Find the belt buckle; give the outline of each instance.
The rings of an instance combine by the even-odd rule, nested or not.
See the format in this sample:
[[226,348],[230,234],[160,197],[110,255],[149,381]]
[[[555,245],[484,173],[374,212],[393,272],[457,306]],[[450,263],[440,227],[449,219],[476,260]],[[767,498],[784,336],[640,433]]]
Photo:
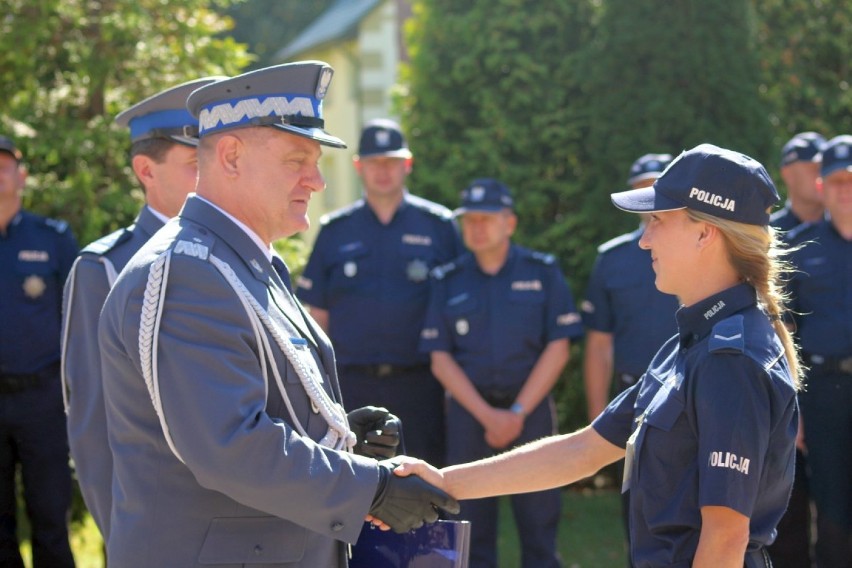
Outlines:
[[848,357],[840,360],[838,367],[840,371],[846,374],[852,374],[852,357]]
[[389,377],[393,372],[393,366],[390,364],[380,364],[376,366],[376,375],[380,378]]

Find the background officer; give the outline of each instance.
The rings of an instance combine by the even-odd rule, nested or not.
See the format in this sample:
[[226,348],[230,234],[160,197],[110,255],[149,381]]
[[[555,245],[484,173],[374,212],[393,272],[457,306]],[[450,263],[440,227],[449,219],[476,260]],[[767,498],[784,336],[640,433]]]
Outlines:
[[787,200],[784,207],[771,215],[770,224],[778,230],[787,231],[804,222],[816,222],[822,218],[824,210],[823,196],[816,186],[820,171],[819,159],[821,147],[825,142],[823,136],[815,132],[801,132],[792,137],[782,148],[781,163],[781,176],[787,189]]
[[211,82],[217,78],[206,78],[189,82],[160,92],[127,109],[116,117],[116,123],[130,129],[131,143],[130,154],[133,171],[144,191],[146,202],[132,225],[99,239],[82,250],[65,285],[62,362],[69,442],[78,480],[85,502],[106,542],[108,536],[112,489],[112,457],[108,445],[97,333],[99,315],[105,299],[118,274],[130,258],[168,219],[177,215],[186,197],[195,187],[197,172],[198,121],[186,109],[186,98],[195,89]]
[[827,219],[811,224],[804,224],[787,234],[792,245],[805,244],[791,255],[796,270],[789,284],[790,309],[801,346],[804,363],[809,367],[807,385],[800,398],[810,474],[810,491],[816,506],[817,518],[816,558],[819,568],[849,568],[852,564],[852,135],[841,135],[829,140],[822,149],[819,185],[824,197]]
[[359,407],[369,404],[384,406],[403,420],[405,453],[436,463],[444,462],[443,390],[429,370],[428,355],[418,352],[417,346],[428,299],[428,273],[434,267],[461,254],[461,246],[449,209],[410,194],[404,183],[412,167],[412,155],[397,124],[389,120],[381,119],[369,122],[363,130],[354,164],[363,184],[364,198],[347,207],[326,216],[303,275],[299,280],[297,295],[310,307],[311,314],[328,333],[336,350],[344,400],[348,406]]
[[[448,433],[448,464],[469,462],[556,432],[556,413],[551,391],[569,358],[569,341],[581,336],[580,316],[575,310],[571,292],[554,257],[522,248],[510,242],[517,224],[509,189],[496,179],[477,179],[462,194],[462,207],[455,212],[460,215],[462,233],[468,252],[452,262],[435,269],[429,309],[421,336],[420,349],[431,354],[432,370],[450,396],[447,417]],[[544,568],[559,565],[555,544],[560,508],[560,491],[554,490],[512,496],[512,505],[520,534],[524,567]],[[497,499],[465,501],[460,517],[471,521],[471,568],[496,567]]]
[[68,539],[67,523],[72,489],[60,380],[60,339],[62,288],[78,250],[77,243],[65,222],[39,216],[21,209],[21,196],[26,176],[21,153],[9,138],[0,135],[0,267],[0,322],[0,480],[0,566],[23,567],[16,532],[17,495],[15,482],[16,468],[20,464],[26,508],[30,524],[34,567],[60,568],[74,565]]
[[[639,244],[648,216],[640,213],[641,224],[635,231],[615,238],[600,246],[586,291],[586,298],[582,305],[582,315],[585,328],[584,369],[585,391],[589,421],[594,420],[605,408],[613,393],[618,394],[633,385],[643,373],[658,350],[677,330],[675,315],[678,306],[677,297],[659,291],[655,285],[655,277],[649,252],[640,248]],[[671,154],[646,154],[637,159],[631,166],[628,184],[634,189],[651,186],[672,159]],[[625,491],[622,495],[622,515],[629,547],[628,512],[629,496]],[[617,480],[622,478],[622,461],[616,471]]]
[[[821,149],[825,142],[824,138],[816,132],[803,132],[795,135],[784,145],[781,155],[781,175],[787,188],[788,198],[784,207],[770,215],[770,225],[780,231],[789,231],[802,223],[814,223],[822,220],[824,213],[823,195],[817,186],[820,170]],[[778,533],[776,540],[768,549],[775,568],[798,568],[811,566],[811,524],[809,484],[807,470],[807,459],[803,446],[803,430],[801,427],[797,444],[795,481],[787,509],[777,529]]]
[[321,62],[302,62],[265,68],[205,85],[190,94],[186,105],[199,122],[197,193],[188,197],[178,217],[168,222],[130,259],[106,299],[98,327],[109,442],[113,455],[113,498],[108,545],[109,562],[123,567],[235,565],[256,564],[272,567],[346,567],[346,543],[355,541],[368,514],[403,532],[437,518],[436,506],[458,507],[444,494],[427,485],[401,485],[388,464],[351,453],[373,421],[381,429],[382,412],[371,421],[344,414],[330,341],[289,292],[287,268],[271,247],[273,241],[306,229],[309,198],[325,186],[318,164],[322,146],[345,147],[344,142],[325,131],[320,105],[332,78],[333,69]]

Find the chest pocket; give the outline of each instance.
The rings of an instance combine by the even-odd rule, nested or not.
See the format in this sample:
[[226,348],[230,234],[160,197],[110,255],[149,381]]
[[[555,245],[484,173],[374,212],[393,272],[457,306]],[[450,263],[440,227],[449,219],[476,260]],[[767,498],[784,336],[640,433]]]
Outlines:
[[356,242],[345,246],[338,250],[333,259],[329,277],[329,285],[332,290],[349,290],[367,286],[370,279],[369,263],[371,259],[371,250],[362,242]]
[[305,529],[287,521],[271,517],[244,517],[240,518],[217,518],[212,520],[208,530],[198,558],[199,563],[205,565],[248,565],[259,564],[268,565],[297,562],[303,558],[307,533]]
[[[660,466],[665,467],[668,463],[675,467],[682,467],[685,459],[686,448],[689,444],[685,437],[673,435],[672,431],[679,419],[684,415],[685,401],[681,392],[667,382],[662,384],[656,392],[647,391],[637,399],[637,409],[640,405],[645,407],[639,415],[639,430],[635,439],[634,458],[636,479],[641,479],[641,470],[639,466],[643,460],[656,462],[652,470],[659,471]],[[676,374],[673,382],[678,382]]]
[[481,312],[478,300],[474,294],[463,292],[450,297],[444,309],[444,318],[456,345],[463,349],[475,345],[481,338],[485,325],[484,316]]

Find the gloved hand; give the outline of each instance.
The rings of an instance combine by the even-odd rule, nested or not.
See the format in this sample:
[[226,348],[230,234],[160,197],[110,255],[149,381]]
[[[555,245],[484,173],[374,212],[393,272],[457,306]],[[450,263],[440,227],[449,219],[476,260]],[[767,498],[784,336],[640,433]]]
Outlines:
[[402,426],[399,418],[392,414],[387,409],[379,407],[367,406],[352,411],[347,414],[349,426],[357,440],[354,450],[355,454],[378,459],[387,459],[395,456],[400,443]]
[[393,474],[392,470],[395,464],[388,462],[379,462],[380,480],[369,514],[387,524],[397,533],[404,533],[420,527],[425,523],[432,523],[438,520],[439,509],[455,514],[460,511],[460,505],[453,497],[416,476],[400,477]]

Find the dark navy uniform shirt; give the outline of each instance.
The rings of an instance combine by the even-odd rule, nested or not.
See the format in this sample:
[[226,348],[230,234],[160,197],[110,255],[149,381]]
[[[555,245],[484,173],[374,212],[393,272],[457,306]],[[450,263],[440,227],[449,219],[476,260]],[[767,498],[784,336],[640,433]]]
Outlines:
[[450,353],[475,385],[486,388],[514,388],[523,385],[542,352],[550,341],[564,338],[575,339],[582,336],[581,319],[575,308],[570,289],[553,256],[530,251],[512,244],[506,262],[497,274],[491,276],[481,271],[472,253],[466,253],[451,263],[433,271],[431,300],[420,342],[422,352],[445,351]]
[[770,544],[775,539],[775,527],[785,511],[793,480],[798,413],[795,391],[782,345],[766,315],[757,307],[755,289],[743,283],[677,312],[679,333],[660,350],[639,383],[619,395],[593,423],[595,430],[610,442],[628,450],[625,465],[626,487],[630,489],[630,524],[633,565],[639,568],[658,566],[689,567],[698,545],[702,506],[725,506],[751,518],[748,551]]
[[60,359],[60,335],[63,286],[78,251],[77,243],[66,222],[42,217],[22,210],[13,218],[5,234],[0,234],[0,299],[0,374],[33,374]]
[[783,208],[772,213],[770,217],[770,225],[775,228],[781,231],[788,231],[800,225],[802,222],[793,212],[788,201]]
[[388,364],[410,365],[428,363],[428,356],[418,352],[417,346],[428,299],[428,276],[431,269],[458,256],[463,250],[451,213],[447,208],[407,193],[389,224],[383,224],[363,199],[325,218],[304,273],[298,282],[297,295],[302,302],[329,311],[329,335],[334,345],[338,364]]
[[817,223],[801,225],[786,236],[791,245],[805,244],[800,249],[792,253],[790,260],[796,269],[788,285],[791,299],[789,307],[796,326],[796,333],[804,353],[833,357],[852,357],[852,242],[844,239],[828,219]]
[[678,307],[676,296],[661,293],[657,289],[649,251],[641,249],[638,244],[643,232],[641,227],[635,231],[610,240],[599,247],[599,253],[591,274],[582,308],[583,323],[588,329],[613,334],[614,370],[616,374],[628,374],[637,378],[645,371],[653,356],[666,341],[677,332],[675,313]]

